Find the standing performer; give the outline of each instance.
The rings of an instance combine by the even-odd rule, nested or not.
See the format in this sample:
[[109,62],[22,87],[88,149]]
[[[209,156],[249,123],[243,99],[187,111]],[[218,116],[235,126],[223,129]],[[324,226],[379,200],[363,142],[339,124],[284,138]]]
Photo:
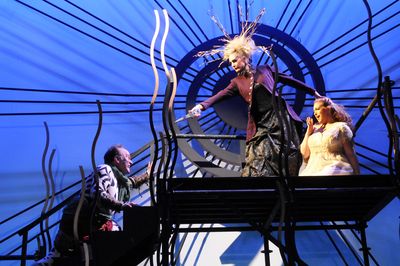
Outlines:
[[[264,12],[263,10],[254,22],[249,25],[245,24],[241,34],[231,39],[229,35],[225,33],[225,44],[222,50],[213,50],[205,52],[200,52],[197,56],[202,56],[215,54],[219,52],[223,52],[223,61],[228,61],[237,74],[237,77],[233,78],[227,87],[208,99],[198,104],[189,111],[194,116],[200,116],[202,110],[205,110],[214,104],[225,99],[239,94],[249,106],[248,111],[248,123],[247,128],[245,166],[242,172],[242,176],[250,176],[254,177],[261,176],[279,176],[279,154],[281,147],[281,134],[282,130],[287,132],[288,128],[281,128],[276,110],[274,110],[272,102],[273,98],[272,91],[274,84],[274,79],[275,71],[273,67],[265,65],[254,68],[251,65],[251,58],[258,48],[253,41],[252,36],[254,34],[256,23]],[[301,160],[301,158],[298,148],[300,144],[300,138],[296,130],[292,130],[289,143],[284,143],[285,147],[289,149],[288,160],[289,173],[285,173],[283,168],[283,174],[293,176],[297,175]],[[321,97],[315,90],[302,82],[282,73],[277,73],[279,82],[304,91],[316,97]],[[283,118],[289,121],[291,128],[295,129],[297,122],[302,124],[302,121],[290,106],[283,99],[276,95],[282,111]]]

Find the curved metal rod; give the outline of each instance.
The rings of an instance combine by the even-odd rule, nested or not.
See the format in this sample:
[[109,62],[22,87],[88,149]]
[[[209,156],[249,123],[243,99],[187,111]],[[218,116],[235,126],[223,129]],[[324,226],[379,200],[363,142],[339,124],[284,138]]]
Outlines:
[[85,262],[85,266],[89,266],[90,258],[89,253],[90,255],[89,248],[89,247],[87,243],[85,242],[83,242],[83,250],[84,256],[83,261]]
[[[278,185],[281,213],[279,221],[278,240],[282,244],[282,226],[284,222],[284,218],[286,215],[286,200],[285,193],[287,190],[287,186],[282,170],[282,150],[284,143],[284,131],[281,114],[281,108],[280,99],[277,100],[276,91],[277,87],[278,75],[278,67],[275,55],[271,48],[270,53],[270,57],[272,58],[273,64],[275,68],[274,79],[274,83],[272,91],[272,100],[273,108],[278,118],[279,127],[281,128],[281,133],[279,157],[278,166],[279,164],[279,180]],[[281,254],[283,258],[283,256],[285,255]],[[288,174],[288,172],[285,173]]]
[[171,93],[171,87],[172,85],[170,76],[167,77],[168,83],[165,92],[165,96],[163,106],[162,119],[162,123],[164,130],[165,136],[162,140],[163,147],[162,152],[165,158],[162,180],[157,180],[157,188],[158,202],[162,201],[161,218],[161,224],[162,228],[161,235],[161,250],[157,254],[159,259],[163,265],[166,265],[166,261],[168,260],[168,255],[169,249],[166,243],[169,238],[170,223],[168,217],[168,210],[169,206],[168,199],[166,196],[167,191],[167,187],[168,169],[171,157],[172,149],[172,143],[167,121],[168,117],[167,116],[168,106]]
[[[55,192],[55,184],[53,175],[52,170],[52,166],[53,160],[55,153],[56,149],[53,149],[50,156],[49,161],[48,172],[50,179],[51,195],[48,207],[46,211],[46,212],[50,210],[51,210],[52,207],[54,202],[56,190]],[[47,217],[45,221],[45,228],[48,240],[49,250],[52,248],[52,242],[50,237],[49,228],[49,217]]]
[[99,118],[98,127],[94,138],[92,143],[91,152],[91,159],[92,167],[94,172],[97,173],[97,165],[95,161],[95,150],[98,139],[102,128],[103,114],[102,108],[101,104],[99,100],[96,100],[96,103],[98,108],[99,114]]
[[168,115],[169,103],[172,92],[172,88],[173,84],[171,80],[171,76],[169,76],[168,79],[168,83],[165,91],[165,95],[163,107],[162,120],[163,127],[166,137],[167,145],[168,149],[166,150],[167,154],[166,157],[164,170],[163,174],[163,178],[166,179],[168,176],[168,168],[169,168],[172,155],[172,140],[168,120],[169,120]]
[[396,122],[396,116],[394,110],[392,91],[391,90],[394,83],[394,81],[391,81],[389,76],[385,76],[383,84],[385,96],[384,94],[384,102],[386,113],[387,113],[389,122],[392,135],[391,135],[393,151],[394,169],[395,176],[399,177],[400,172],[399,141],[399,133]]
[[[160,182],[161,178],[161,174],[163,171],[163,166],[165,169],[166,146],[167,148],[166,140],[166,136],[164,136],[163,132],[159,132],[161,143],[161,150],[162,152],[160,157],[160,161],[158,165],[157,178],[157,195],[163,196],[159,194],[165,192],[165,188],[161,186],[166,183],[164,182]],[[157,265],[162,265],[162,260],[161,256],[162,244],[163,239],[161,239],[161,243],[158,246],[156,254],[157,261]],[[165,203],[162,200],[161,201],[161,203]],[[163,228],[164,231],[167,228]],[[157,200],[160,200],[158,197]]]
[[[149,185],[148,183],[149,188],[150,198],[150,202],[151,206],[156,206],[156,204],[157,204],[155,195],[156,193],[156,181],[154,173],[156,165],[158,158],[158,148],[159,150],[158,144],[158,140],[157,142],[157,146],[152,145],[148,148],[150,148],[150,152],[149,157],[150,157],[149,162],[150,160],[151,164],[149,175]],[[132,160],[133,156],[131,159]]]
[[[45,213],[47,209],[49,198],[49,194],[50,186],[47,173],[46,170],[46,158],[49,145],[49,138],[50,140],[48,124],[45,121],[44,124],[46,133],[46,137],[45,148],[42,155],[42,172],[45,180],[46,192],[45,200],[44,205],[41,212],[42,217]],[[40,228],[44,249],[45,250],[47,250],[47,248],[45,236],[45,232],[43,226],[44,226],[43,221],[44,223],[43,219],[40,223]]]
[[[158,178],[157,183],[157,193],[158,195],[162,194],[162,199],[157,199],[163,201],[163,205],[165,205],[162,211],[161,217],[165,217],[161,219],[162,226],[161,239],[161,243],[160,247],[157,251],[157,255],[159,266],[162,262],[165,265],[168,259],[168,248],[164,240],[167,236],[169,239],[169,223],[167,215],[168,202],[164,202],[167,200],[165,196],[166,190],[166,180],[168,169],[169,161],[171,153],[171,143],[167,121],[167,117],[168,100],[170,96],[169,93],[171,85],[171,80],[167,66],[165,58],[165,44],[169,29],[169,19],[167,11],[164,8],[163,11],[165,21],[165,25],[163,37],[161,43],[161,47],[160,51],[162,64],[167,77],[167,83],[164,100],[163,106],[162,119],[163,128],[166,135],[166,139],[168,143],[168,154],[166,160],[164,164],[163,179],[162,183]],[[163,155],[165,155],[166,146],[163,138]],[[161,168],[160,164],[158,168]],[[163,254],[160,254],[162,250]]]
[[161,266],[162,265],[161,252],[162,246],[163,245],[159,244],[156,251],[156,260],[157,266]]
[[73,234],[74,240],[77,244],[80,240],[79,238],[78,225],[80,212],[84,201],[84,197],[86,185],[86,181],[83,167],[81,165],[79,166],[81,177],[81,185],[80,198],[77,207],[75,211],[73,222]]
[[[272,91],[272,103],[273,109],[276,114],[278,117],[278,122],[279,126],[281,129],[280,150],[282,150],[283,142],[283,128],[282,121],[280,115],[280,110],[278,110],[279,102],[278,103],[279,99],[277,101],[277,94],[276,89],[277,91],[278,75],[278,67],[276,63],[276,58],[271,48],[270,53],[270,57],[272,58],[273,62],[273,66],[275,67],[274,76],[274,81]],[[283,177],[282,166],[281,153],[279,153],[279,159],[278,163],[279,177]]]
[[166,61],[165,56],[165,47],[166,39],[168,35],[169,29],[169,18],[168,13],[166,9],[163,9],[163,13],[165,21],[164,33],[162,38],[160,50],[161,55],[161,59],[164,70],[167,76],[168,78],[169,76],[169,72]]
[[[272,90],[272,103],[274,111],[276,114],[278,119],[278,123],[281,130],[280,143],[279,159],[278,164],[279,172],[279,176],[282,182],[282,185],[286,184],[284,177],[284,175],[282,169],[282,152],[285,141],[284,134],[284,129],[282,121],[283,119],[281,115],[282,114],[281,107],[281,102],[278,94],[276,90],[277,90],[278,76],[278,71],[279,71],[275,55],[271,48],[270,53],[270,57],[272,58],[274,69],[275,67],[274,76],[274,82]],[[283,207],[284,203],[282,203]]]
[[[176,262],[181,254],[182,249],[186,241],[187,237],[189,233],[188,232],[184,232],[186,233],[183,233],[181,238],[180,241],[180,245],[176,251],[175,251],[173,255],[175,255],[172,261],[175,262],[172,264],[176,265]],[[176,245],[176,239],[173,244],[173,249]],[[188,228],[192,228],[192,224],[190,224],[189,223]],[[175,234],[179,234],[178,230],[176,230]],[[177,224],[177,229],[179,229],[179,224]]]
[[170,167],[170,171],[169,178],[173,178],[173,173],[175,166],[177,158],[177,151],[178,151],[177,147],[178,147],[176,135],[175,128],[173,124],[175,120],[173,117],[173,106],[177,88],[177,78],[176,73],[174,68],[171,68],[170,73],[171,71],[172,81],[172,87],[168,108],[168,119],[170,130],[172,135],[172,139],[175,148],[170,147],[173,154],[172,162]]
[[[155,58],[154,54],[155,46],[156,41],[159,34],[160,25],[160,21],[159,14],[157,10],[154,10],[156,21],[156,26],[152,39],[150,47],[150,59],[153,72],[155,80],[154,90],[153,95],[151,102],[154,105],[158,92],[159,86],[159,77],[157,69],[155,62]],[[164,60],[165,62],[165,57]]]
[[152,205],[156,205],[155,193],[154,188],[154,172],[156,165],[158,157],[158,139],[154,124],[153,115],[154,106],[157,96],[159,88],[159,77],[155,62],[154,52],[155,48],[155,43],[158,36],[160,27],[160,22],[158,10],[154,10],[155,15],[156,19],[156,26],[151,43],[150,48],[150,59],[152,68],[154,75],[155,81],[153,95],[150,105],[149,114],[150,127],[151,131],[154,141],[154,151],[153,156],[151,159],[152,163],[150,171],[149,180],[149,185],[151,200]]
[[377,57],[372,44],[371,32],[372,30],[372,14],[371,9],[367,0],[362,0],[365,6],[368,14],[368,24],[367,37],[368,45],[371,56],[372,56],[376,66],[378,74],[377,94],[379,110],[386,127],[388,131],[389,137],[389,144],[387,156],[388,156],[388,160],[389,172],[393,177],[392,152],[393,145],[392,138],[392,134],[388,120],[385,113],[381,98],[382,78],[383,74],[382,73],[382,69],[378,58]]
[[163,167],[165,167],[166,151],[167,144],[166,143],[166,136],[161,132],[159,132],[161,143],[161,152],[160,161],[158,166],[157,175],[157,180],[160,180],[161,178],[161,174],[163,171]]
[[[281,118],[285,126],[283,133],[283,137],[284,141],[287,145],[281,144],[284,148],[284,153],[282,149],[280,149],[280,156],[278,157],[282,158],[282,152],[284,159],[283,159],[285,170],[285,176],[288,177],[290,176],[289,167],[289,154],[291,143],[292,131],[292,125],[288,119],[291,119],[287,116],[291,116],[287,113],[283,113],[281,104],[280,103]],[[282,93],[281,89],[278,93],[278,99],[281,99],[281,91]],[[287,177],[286,181],[288,185],[289,183],[289,179]]]
[[176,262],[174,254],[175,253],[174,251],[176,243],[177,238],[179,234],[178,230],[174,231],[176,232],[173,232],[170,242],[170,252],[169,250],[170,258],[170,264],[172,265],[176,265]]
[[171,143],[168,125],[167,121],[167,117],[168,103],[170,95],[171,82],[171,78],[167,66],[165,58],[165,45],[169,30],[169,18],[167,10],[163,9],[165,24],[164,32],[161,43],[161,47],[160,51],[161,55],[161,59],[165,73],[167,77],[167,85],[165,91],[165,96],[163,106],[162,121],[163,127],[166,137],[168,144],[168,152],[167,150],[168,156],[167,154],[165,165],[163,170],[164,170],[163,178],[165,179],[167,176],[168,168],[170,159],[171,149]]
[[[395,126],[394,128],[396,129],[395,138],[396,141],[395,144],[396,149],[394,153],[395,154],[394,156],[395,164],[396,176],[398,177],[398,181],[400,181],[400,142],[399,136],[400,126],[400,121],[399,116],[395,115]],[[397,154],[396,152],[397,150]]]
[[[289,142],[289,140],[285,138],[286,132],[285,128],[282,121],[285,120],[281,102],[280,93],[277,92],[277,88],[278,76],[279,71],[277,62],[276,57],[272,49],[270,51],[270,56],[272,59],[275,70],[274,75],[274,83],[272,91],[273,104],[273,108],[276,113],[278,120],[279,126],[281,130],[280,142],[279,159],[278,163],[279,167],[279,175],[284,182],[284,177],[289,175],[288,169],[287,150],[285,147],[285,160],[283,161],[282,159],[284,147],[284,144]],[[283,173],[282,168],[285,168],[285,173]],[[285,164],[282,166],[282,162]]]
[[89,229],[90,239],[93,239],[93,221],[97,204],[99,197],[99,183],[97,171],[97,166],[95,160],[95,150],[98,139],[101,131],[103,118],[103,113],[100,101],[96,100],[97,105],[99,113],[99,118],[98,127],[95,136],[93,140],[91,151],[91,159],[93,171],[93,180],[95,183],[96,193],[95,191],[95,196],[90,216],[90,222]]

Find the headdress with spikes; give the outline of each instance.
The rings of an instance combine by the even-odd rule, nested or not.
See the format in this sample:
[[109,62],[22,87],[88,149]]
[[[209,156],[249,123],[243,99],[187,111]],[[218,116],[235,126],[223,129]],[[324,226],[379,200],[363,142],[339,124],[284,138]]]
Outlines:
[[210,14],[211,18],[223,33],[224,37],[222,40],[225,44],[221,46],[215,46],[215,48],[207,51],[201,51],[196,54],[197,57],[210,56],[217,54],[224,53],[222,58],[223,62],[229,60],[230,55],[237,55],[244,56],[250,58],[257,49],[261,49],[263,51],[267,53],[272,47],[256,46],[252,37],[254,34],[259,21],[265,12],[265,8],[261,9],[258,15],[254,21],[250,23],[244,18],[242,10],[239,5],[239,11],[241,19],[241,27],[242,29],[240,34],[236,35],[232,38],[227,32],[218,19],[214,14]]

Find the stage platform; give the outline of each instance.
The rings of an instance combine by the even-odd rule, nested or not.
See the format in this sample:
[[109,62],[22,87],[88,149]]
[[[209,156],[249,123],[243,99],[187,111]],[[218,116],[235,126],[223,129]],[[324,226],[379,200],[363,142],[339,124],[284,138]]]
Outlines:
[[[248,223],[265,223],[270,216],[280,199],[280,193],[277,188],[279,177],[237,178],[220,178],[174,178],[167,181],[170,210],[170,221],[174,224],[194,224],[217,223],[227,224]],[[294,177],[290,179],[289,187],[293,192],[283,194],[288,204],[285,212],[294,222],[353,221],[368,222],[396,196],[396,188],[393,177],[389,175],[360,175],[358,176],[324,176]],[[271,222],[279,222],[281,207],[275,216],[273,215]]]

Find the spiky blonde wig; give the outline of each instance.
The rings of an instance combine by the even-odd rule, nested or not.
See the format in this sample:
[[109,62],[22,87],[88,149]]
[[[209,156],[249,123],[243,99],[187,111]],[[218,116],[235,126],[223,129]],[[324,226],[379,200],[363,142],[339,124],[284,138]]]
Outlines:
[[255,43],[251,37],[244,35],[237,35],[239,36],[235,36],[232,40],[227,40],[223,50],[223,61],[228,61],[231,55],[239,56],[243,56],[247,58],[250,58],[257,49],[257,47]]
[[231,38],[217,18],[215,16],[211,16],[211,18],[216,24],[224,34],[224,38],[221,40],[226,44],[223,46],[218,46],[213,49],[206,51],[201,51],[196,54],[197,57],[210,56],[223,53],[222,62],[229,61],[229,59],[232,55],[237,56],[243,56],[249,58],[259,49],[267,53],[272,47],[256,46],[254,41],[252,37],[255,32],[258,22],[265,13],[265,9],[263,7],[260,11],[254,22],[250,23],[242,19],[242,30],[240,34],[235,36]]

